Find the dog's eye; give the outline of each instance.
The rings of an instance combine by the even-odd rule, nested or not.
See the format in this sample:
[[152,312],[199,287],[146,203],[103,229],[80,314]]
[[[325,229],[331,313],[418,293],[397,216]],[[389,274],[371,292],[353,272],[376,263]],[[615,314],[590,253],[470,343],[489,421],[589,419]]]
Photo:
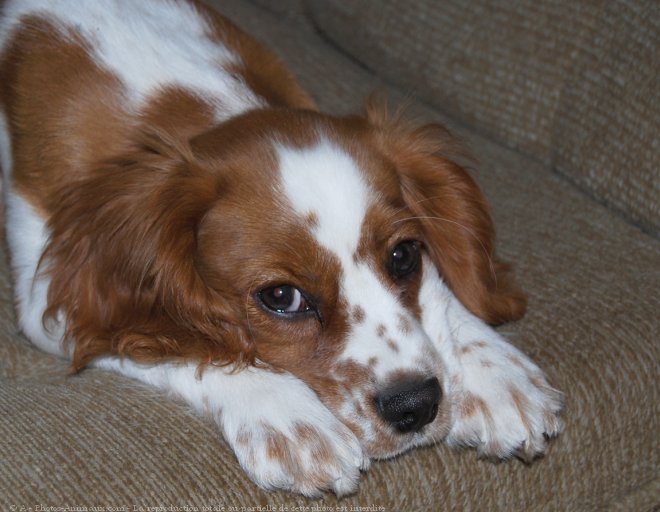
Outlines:
[[288,285],[281,285],[273,287],[267,288],[258,293],[259,298],[265,307],[274,312],[282,314],[287,314],[304,313],[312,309],[309,305],[304,295],[295,287]]
[[401,278],[413,273],[417,269],[420,259],[420,255],[419,242],[415,241],[404,241],[395,246],[390,253],[390,273],[396,278]]

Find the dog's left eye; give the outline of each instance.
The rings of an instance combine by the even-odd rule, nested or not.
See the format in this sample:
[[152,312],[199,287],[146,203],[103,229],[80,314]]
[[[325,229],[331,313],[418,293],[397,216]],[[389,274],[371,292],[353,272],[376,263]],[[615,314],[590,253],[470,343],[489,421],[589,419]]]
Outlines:
[[282,314],[290,314],[303,313],[312,310],[305,297],[299,289],[289,285],[278,285],[278,286],[267,288],[259,292],[258,296],[265,307],[274,312]]
[[420,259],[420,253],[419,242],[415,241],[404,241],[395,246],[390,253],[390,273],[396,278],[401,278],[413,273],[417,269]]

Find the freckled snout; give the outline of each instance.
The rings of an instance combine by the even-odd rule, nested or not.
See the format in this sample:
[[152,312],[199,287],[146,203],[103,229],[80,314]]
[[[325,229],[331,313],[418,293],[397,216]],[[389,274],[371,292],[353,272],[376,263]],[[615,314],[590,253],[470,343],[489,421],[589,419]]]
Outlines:
[[387,388],[377,395],[375,399],[376,408],[380,416],[389,423],[398,431],[402,433],[418,432],[426,425],[430,423],[435,419],[442,396],[442,391],[438,379],[434,377],[425,380],[411,379],[399,382]]

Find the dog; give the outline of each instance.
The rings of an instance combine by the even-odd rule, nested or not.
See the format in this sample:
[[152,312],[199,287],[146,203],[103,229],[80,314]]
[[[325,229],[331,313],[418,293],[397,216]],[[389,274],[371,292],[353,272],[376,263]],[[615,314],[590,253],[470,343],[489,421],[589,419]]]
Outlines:
[[275,55],[202,3],[185,0],[102,1],[9,0],[3,5],[0,26],[0,149],[8,241],[18,323],[24,335],[40,349],[70,359],[75,373],[91,365],[128,376],[178,396],[214,420],[246,472],[258,486],[316,496],[328,490],[341,496],[353,492],[372,459],[389,458],[417,446],[438,442],[473,447],[484,457],[534,459],[561,430],[562,396],[532,361],[498,334],[491,326],[523,316],[526,300],[494,253],[494,228],[483,193],[455,156],[456,142],[440,125],[412,123],[389,113],[381,101],[368,101],[364,114],[340,117],[320,112]]

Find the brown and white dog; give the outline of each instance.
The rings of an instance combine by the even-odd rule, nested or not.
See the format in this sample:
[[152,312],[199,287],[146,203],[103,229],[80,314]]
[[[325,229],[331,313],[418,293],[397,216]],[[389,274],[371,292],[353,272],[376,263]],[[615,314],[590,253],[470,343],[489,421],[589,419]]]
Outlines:
[[214,419],[251,479],[264,488],[282,488],[314,496],[327,489],[339,494],[351,493],[372,458],[388,458],[410,448],[439,441],[474,447],[484,456],[532,458],[545,450],[547,439],[560,431],[561,394],[549,386],[541,370],[488,326],[522,316],[526,302],[493,260],[493,227],[483,195],[464,169],[449,159],[453,142],[438,125],[411,126],[371,104],[365,116],[341,117],[320,113],[274,55],[201,3],[182,0],[9,0],[3,4],[0,25],[0,149],[9,243],[19,327],[40,349],[71,358],[75,371],[91,365],[115,371],[177,394]]

